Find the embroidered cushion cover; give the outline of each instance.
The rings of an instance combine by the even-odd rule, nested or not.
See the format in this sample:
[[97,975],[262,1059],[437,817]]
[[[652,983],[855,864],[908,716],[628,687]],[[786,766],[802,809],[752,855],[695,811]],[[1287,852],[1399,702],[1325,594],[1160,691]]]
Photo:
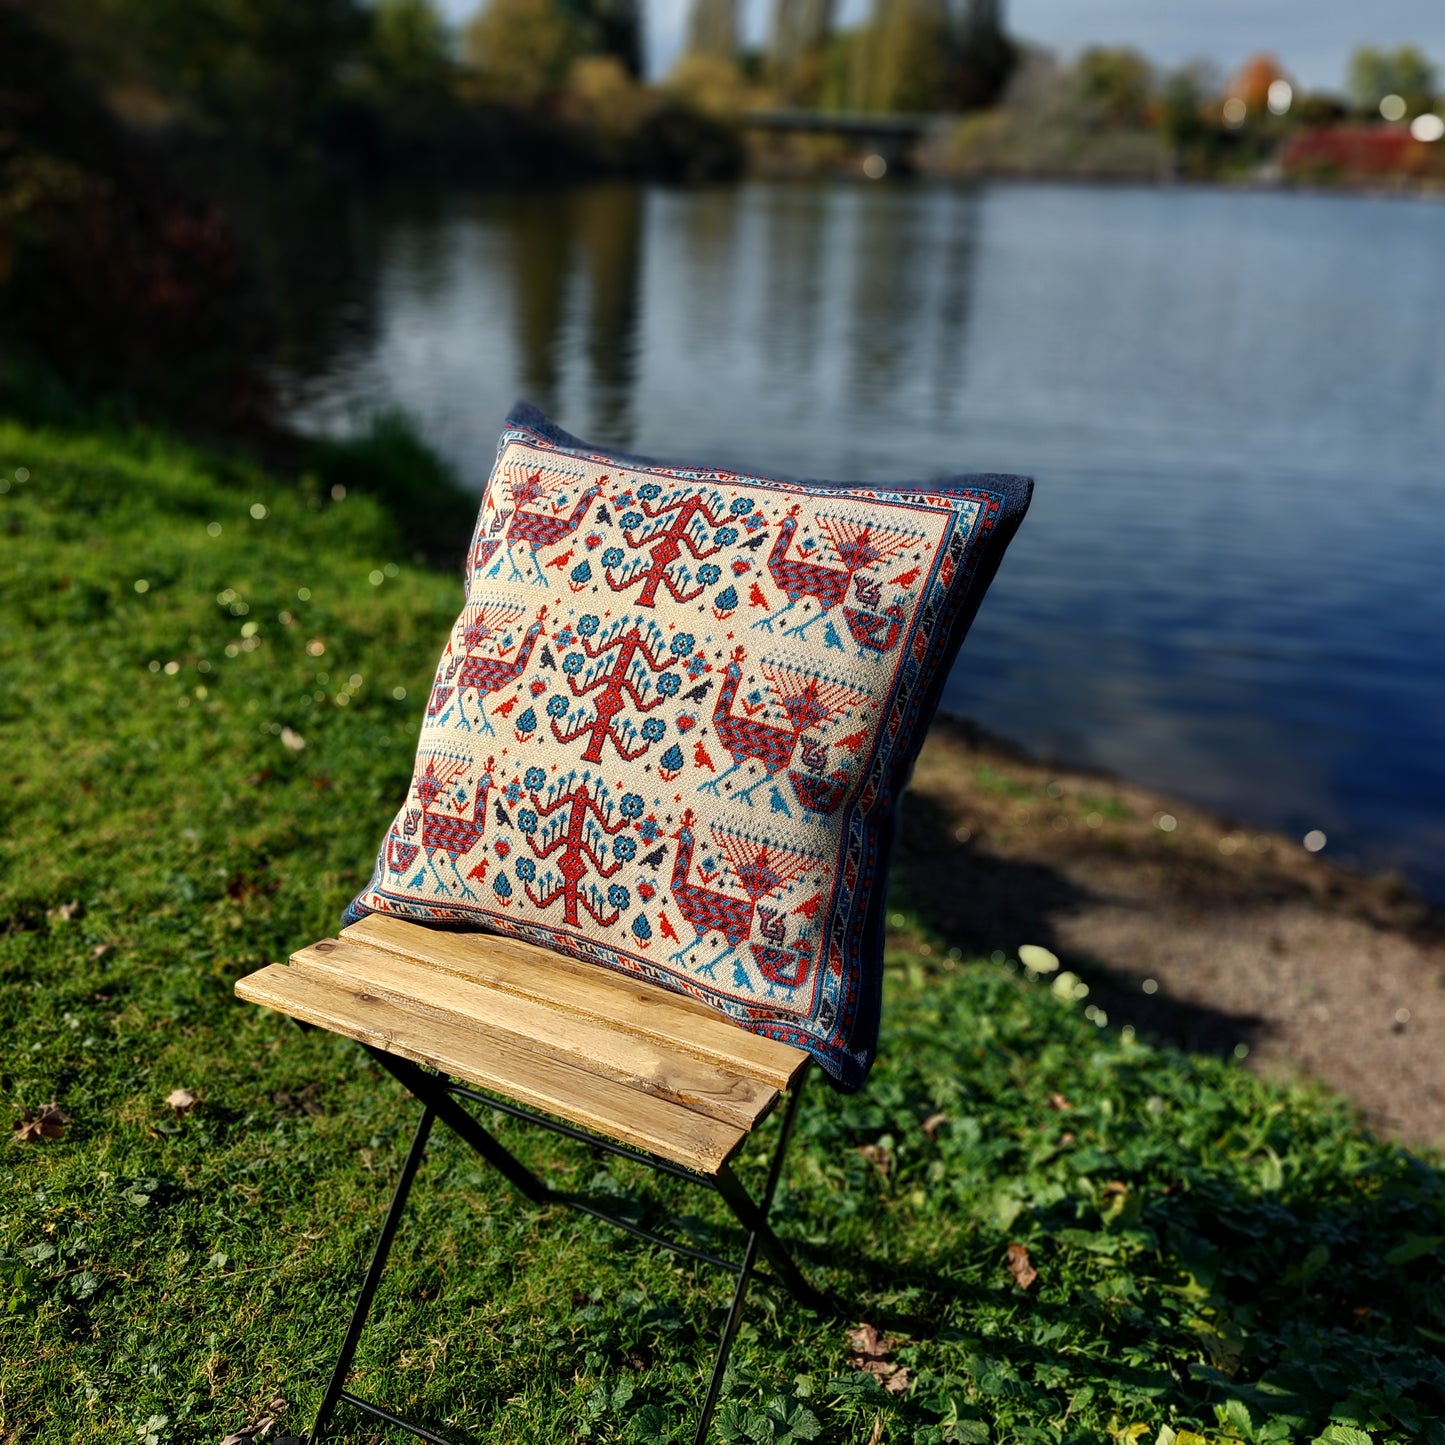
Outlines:
[[507,421],[471,543],[463,609],[446,643],[427,705],[410,789],[383,842],[373,877],[347,911],[348,923],[369,912],[509,934],[695,996],[749,1029],[809,1050],[844,1089],[861,1085],[875,1052],[879,1020],[886,870],[897,805],[961,640],[1031,495],[1027,479],[990,475],[880,488],[782,480],[668,465],[588,447],[523,405]]

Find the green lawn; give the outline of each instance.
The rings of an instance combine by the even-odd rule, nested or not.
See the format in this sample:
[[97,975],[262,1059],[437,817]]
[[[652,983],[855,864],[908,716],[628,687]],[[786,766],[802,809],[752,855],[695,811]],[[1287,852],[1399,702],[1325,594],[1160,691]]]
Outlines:
[[[334,928],[403,790],[429,672],[460,597],[458,579],[409,565],[396,525],[376,502],[276,480],[157,438],[44,434],[0,423],[0,1089],[11,1117],[55,1100],[71,1121],[61,1138],[0,1146],[0,1442],[216,1442],[283,1398],[282,1425],[298,1435],[309,1423],[415,1111],[354,1045],[235,1001],[235,978]],[[1363,1134],[1342,1105],[1316,1094],[1267,1087],[1234,1066],[1159,1050],[1086,1021],[1079,1004],[1009,960],[960,958],[923,916],[893,915],[881,1061],[860,1097],[813,1085],[780,1199],[779,1227],[820,1282],[855,1303],[848,1319],[822,1320],[757,1287],[714,1433],[722,1441],[938,1442],[1445,1442],[1445,1187],[1437,1167]],[[459,1437],[491,1441],[682,1441],[726,1300],[725,1280],[570,1214],[531,1210],[439,1133],[362,1353],[359,1388]],[[592,1150],[500,1127],[530,1157],[642,1218],[683,1210],[690,1235],[725,1245],[732,1239],[711,1196],[622,1167],[607,1175]],[[848,1366],[847,1327],[866,1320],[891,1336],[901,1393]],[[1025,1293],[1008,1269],[1009,1245],[1024,1245],[1039,1277]],[[183,1115],[164,1102],[180,1086],[202,1101]]]

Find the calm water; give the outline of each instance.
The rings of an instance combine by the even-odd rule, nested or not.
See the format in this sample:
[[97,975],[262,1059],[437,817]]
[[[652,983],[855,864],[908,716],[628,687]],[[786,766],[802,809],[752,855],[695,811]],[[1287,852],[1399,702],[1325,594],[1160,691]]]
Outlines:
[[648,452],[798,474],[884,480],[988,468],[1032,473],[1035,502],[964,649],[946,704],[1045,754],[1109,768],[1214,806],[1246,823],[1326,831],[1330,855],[1401,870],[1439,898],[1445,888],[1445,205],[1208,191],[1009,186],[978,189],[753,185],[705,193],[617,188],[329,213],[320,224],[329,260],[297,297],[309,311],[289,363],[300,417],[313,428],[345,429],[380,404],[401,404],[472,484],[481,486],[508,403],[526,395],[578,434]]

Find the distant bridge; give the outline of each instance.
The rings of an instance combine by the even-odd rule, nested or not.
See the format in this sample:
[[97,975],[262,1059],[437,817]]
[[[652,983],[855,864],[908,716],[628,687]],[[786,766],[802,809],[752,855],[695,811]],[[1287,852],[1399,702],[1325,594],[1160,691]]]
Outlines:
[[834,135],[851,139],[884,159],[890,169],[906,164],[909,152],[929,132],[947,128],[956,123],[956,116],[929,114],[878,114],[854,111],[824,111],[801,108],[776,108],[748,111],[741,117],[744,129],[782,134]]
[[744,114],[743,122],[747,128],[786,132],[828,133],[869,138],[877,136],[912,141],[927,131],[950,121],[950,117],[924,114],[878,114],[854,111],[824,111],[801,108],[757,109]]

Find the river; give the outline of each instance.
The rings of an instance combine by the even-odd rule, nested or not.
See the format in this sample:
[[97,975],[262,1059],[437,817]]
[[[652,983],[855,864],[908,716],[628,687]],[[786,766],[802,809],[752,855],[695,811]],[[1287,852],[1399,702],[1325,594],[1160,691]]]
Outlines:
[[970,634],[944,703],[1044,755],[1109,769],[1211,806],[1249,825],[1325,833],[1327,857],[1402,874],[1438,900],[1445,898],[1445,204],[1212,189],[1007,185],[760,183],[697,192],[617,186],[516,195],[351,203],[325,215],[314,238],[319,260],[291,300],[303,318],[280,371],[297,422],[316,431],[347,430],[379,407],[402,406],[469,485],[481,488],[509,402],[526,396],[581,436],[647,453],[792,474],[884,481],[974,470],[1024,471],[1038,479],[1034,505]]

